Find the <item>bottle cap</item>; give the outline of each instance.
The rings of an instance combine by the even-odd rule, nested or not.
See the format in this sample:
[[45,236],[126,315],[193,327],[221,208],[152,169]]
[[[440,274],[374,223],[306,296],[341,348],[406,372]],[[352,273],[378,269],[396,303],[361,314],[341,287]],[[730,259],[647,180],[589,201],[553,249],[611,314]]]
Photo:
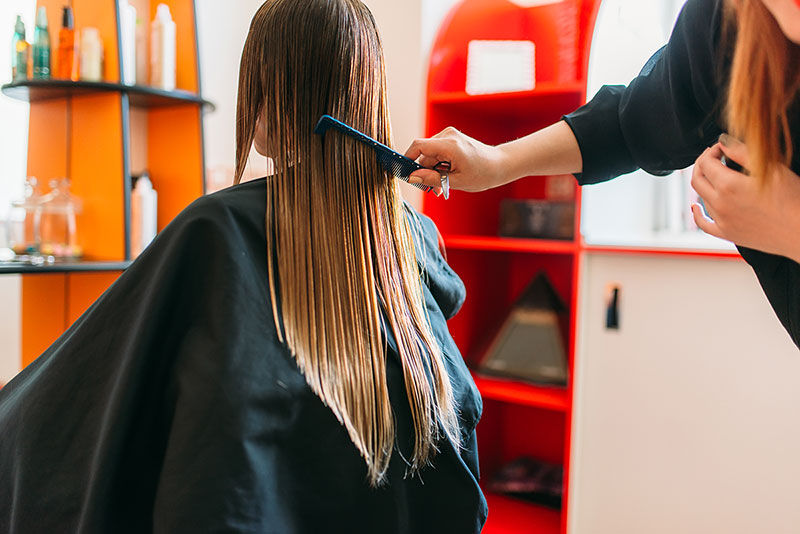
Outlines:
[[159,4],[157,7],[156,18],[164,20],[171,20],[171,15],[169,6],[165,4]]
[[24,38],[25,34],[25,28],[24,23],[20,15],[17,15],[15,26],[15,33],[21,34]]
[[99,41],[99,29],[92,27],[86,27],[81,30],[82,32],[82,38],[94,39]]
[[74,20],[73,15],[72,8],[68,6],[64,6],[62,16],[62,27],[65,29],[74,29]]
[[37,13],[36,22],[36,26],[40,28],[47,28],[47,17],[46,10],[45,6],[40,6]]
[[136,190],[143,189],[152,190],[153,188],[147,172],[143,172],[136,180],[135,187]]

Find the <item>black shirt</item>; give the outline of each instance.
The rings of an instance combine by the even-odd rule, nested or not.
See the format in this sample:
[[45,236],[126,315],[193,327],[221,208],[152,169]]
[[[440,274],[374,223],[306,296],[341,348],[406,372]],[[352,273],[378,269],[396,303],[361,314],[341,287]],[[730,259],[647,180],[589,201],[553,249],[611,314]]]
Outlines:
[[0,533],[127,533],[306,534],[311,533],[478,534],[488,511],[478,483],[478,461],[475,429],[482,407],[480,396],[447,329],[446,319],[454,315],[465,299],[464,286],[438,253],[436,229],[428,218],[420,216],[421,232],[417,239],[426,306],[437,342],[441,343],[460,418],[464,449],[458,450],[446,439],[430,466],[414,476],[406,476],[415,436],[395,341],[388,335],[387,384],[396,422],[396,445],[384,487],[373,489],[368,486],[366,466],[342,425],[309,387],[286,347],[277,339],[267,281],[265,218],[266,187],[263,178],[198,200],[177,217],[103,296],[38,359],[0,391]]
[[[583,158],[583,173],[576,176],[581,185],[599,183],[640,168],[652,174],[661,175],[692,165],[705,149],[715,143],[724,129],[725,90],[733,39],[722,39],[723,0],[688,0],[679,17],[668,44],[657,52],[628,86],[604,86],[589,103],[564,118],[576,136]],[[753,268],[774,310],[796,345],[800,346],[800,265],[788,258],[739,247],[741,255]],[[790,123],[794,146],[800,139],[800,115],[796,103],[790,111]],[[791,169],[800,174],[800,151],[795,151]]]

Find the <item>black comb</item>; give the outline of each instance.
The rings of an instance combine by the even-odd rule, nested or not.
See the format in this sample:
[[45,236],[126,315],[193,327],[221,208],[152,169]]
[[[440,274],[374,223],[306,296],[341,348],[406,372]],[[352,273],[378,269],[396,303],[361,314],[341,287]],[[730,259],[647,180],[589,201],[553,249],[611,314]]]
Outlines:
[[[323,136],[331,128],[367,145],[374,150],[380,163],[388,172],[404,181],[408,182],[411,173],[426,168],[361,132],[339,121],[328,115],[323,115],[318,122],[314,130],[315,134]],[[433,187],[422,184],[410,184],[426,192],[433,192]]]

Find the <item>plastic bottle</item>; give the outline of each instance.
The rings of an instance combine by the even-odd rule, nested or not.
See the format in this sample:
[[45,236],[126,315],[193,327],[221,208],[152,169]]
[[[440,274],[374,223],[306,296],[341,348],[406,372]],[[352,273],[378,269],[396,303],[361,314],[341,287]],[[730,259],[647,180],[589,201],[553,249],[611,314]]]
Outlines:
[[169,8],[166,4],[158,4],[156,16],[151,25],[151,45],[150,49],[151,59],[151,69],[150,82],[152,86],[166,90],[174,90],[176,86],[176,23],[172,20]]
[[147,86],[149,77],[148,50],[147,29],[148,21],[139,15],[136,21],[136,79],[138,84]]
[[56,71],[56,78],[77,80],[78,77],[76,55],[74,24],[74,19],[72,9],[68,6],[64,6],[62,16],[62,27],[59,32]]
[[51,50],[46,9],[44,6],[40,6],[37,13],[32,52],[33,60],[33,78],[40,79],[46,79],[51,77],[51,65],[50,58]]
[[103,73],[103,45],[97,28],[88,27],[83,29],[81,34],[80,61],[80,79],[88,81],[101,81]]
[[12,39],[12,80],[26,79],[28,76],[28,70],[30,50],[28,42],[26,40],[25,27],[20,15],[17,15],[14,33]]
[[136,21],[137,19],[135,7],[129,4],[127,0],[119,0],[120,25],[121,33],[121,47],[123,64],[122,83],[129,85],[135,85],[137,81],[136,48]]
[[131,255],[135,258],[147,247],[157,234],[157,193],[154,189],[147,173],[143,173],[137,180],[131,196]]

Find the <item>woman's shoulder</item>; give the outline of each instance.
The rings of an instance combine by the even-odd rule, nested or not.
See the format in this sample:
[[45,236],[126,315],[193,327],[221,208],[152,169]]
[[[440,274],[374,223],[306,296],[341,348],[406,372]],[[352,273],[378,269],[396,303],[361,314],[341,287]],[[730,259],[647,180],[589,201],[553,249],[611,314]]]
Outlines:
[[216,255],[224,254],[226,249],[236,252],[241,249],[262,248],[265,237],[265,189],[264,180],[258,180],[248,183],[232,186],[223,190],[197,198],[179,213],[158,235],[148,249],[159,249],[177,247],[182,249],[186,247],[208,251],[211,246]]
[[263,225],[263,216],[265,212],[266,188],[264,178],[234,185],[213,193],[204,195],[196,199],[176,217],[175,222],[188,223],[201,221],[224,222],[229,223],[231,217],[237,220],[259,218]]
[[404,204],[415,241],[417,258],[424,282],[445,318],[450,319],[459,311],[466,297],[466,289],[462,281],[455,271],[451,268],[444,256],[444,241],[438,229],[432,219],[414,209],[409,203]]

